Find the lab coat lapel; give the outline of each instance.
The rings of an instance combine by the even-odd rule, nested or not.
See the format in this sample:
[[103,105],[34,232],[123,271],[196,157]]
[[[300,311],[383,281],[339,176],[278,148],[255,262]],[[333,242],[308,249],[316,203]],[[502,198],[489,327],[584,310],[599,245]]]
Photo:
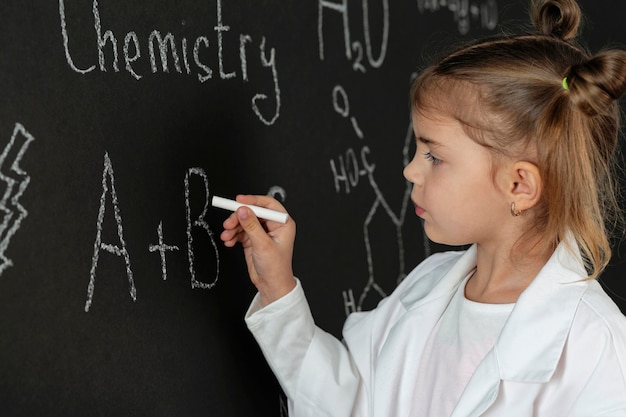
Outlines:
[[450,417],[469,417],[480,416],[495,400],[499,390],[500,374],[497,357],[494,350],[491,350],[483,360],[470,379],[459,401]]
[[412,281],[407,289],[401,293],[400,298],[404,312],[391,323],[386,319],[386,325],[391,327],[389,334],[385,338],[385,349],[381,349],[377,361],[374,386],[376,386],[377,395],[374,404],[374,416],[403,416],[412,415],[405,405],[412,404],[416,389],[416,372],[430,333],[424,330],[433,328],[446,308],[463,278],[475,267],[476,255],[475,246],[461,254],[441,254],[445,259],[442,263],[435,261],[435,266],[429,271],[418,271],[419,279]]
[[588,281],[582,281],[586,275],[579,256],[570,252],[562,242],[555,252],[530,285],[520,296],[495,345],[479,365],[466,387],[451,417],[479,416],[493,404],[498,394],[500,382],[504,380],[541,383],[549,381],[558,365],[578,304],[588,285]]
[[[589,281],[584,280],[586,274],[579,255],[570,253],[565,244],[561,243],[549,260],[526,290],[520,296],[502,331],[496,346],[503,379],[508,380],[544,383],[550,380],[558,364],[581,298],[589,285]],[[577,248],[576,243],[570,241],[570,244]]]

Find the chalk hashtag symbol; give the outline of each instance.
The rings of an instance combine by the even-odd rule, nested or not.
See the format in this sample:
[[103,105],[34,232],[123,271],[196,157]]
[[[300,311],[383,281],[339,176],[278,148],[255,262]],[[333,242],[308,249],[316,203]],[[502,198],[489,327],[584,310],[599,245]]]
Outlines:
[[2,222],[0,225],[0,275],[7,268],[13,265],[12,261],[6,257],[5,253],[12,237],[20,227],[22,221],[28,214],[27,210],[18,201],[24,192],[30,182],[30,178],[26,172],[20,167],[20,162],[29,145],[35,139],[20,123],[16,123],[10,142],[6,146],[0,156],[0,182],[7,184],[0,202],[0,216],[2,216]]

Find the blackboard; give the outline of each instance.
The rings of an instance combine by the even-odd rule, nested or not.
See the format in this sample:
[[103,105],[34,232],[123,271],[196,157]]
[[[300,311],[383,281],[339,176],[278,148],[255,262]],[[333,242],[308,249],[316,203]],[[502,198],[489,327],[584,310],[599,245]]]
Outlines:
[[[2,187],[0,238],[0,413],[4,416],[286,416],[282,393],[242,320],[254,290],[247,278],[240,248],[225,249],[217,237],[227,212],[205,206],[211,195],[233,198],[237,193],[269,193],[282,200],[298,223],[294,269],[303,282],[318,324],[337,335],[348,312],[373,307],[409,270],[430,253],[442,249],[425,240],[418,220],[407,210],[408,188],[402,176],[409,140],[408,87],[413,73],[432,56],[456,40],[493,33],[501,25],[525,23],[526,1],[484,0],[347,1],[115,0],[61,0],[44,2],[5,0],[0,3],[0,176]],[[587,0],[582,2],[589,20],[584,32],[592,47],[625,41],[626,4],[619,0]],[[625,256],[623,244],[603,280],[622,309],[626,309]]]

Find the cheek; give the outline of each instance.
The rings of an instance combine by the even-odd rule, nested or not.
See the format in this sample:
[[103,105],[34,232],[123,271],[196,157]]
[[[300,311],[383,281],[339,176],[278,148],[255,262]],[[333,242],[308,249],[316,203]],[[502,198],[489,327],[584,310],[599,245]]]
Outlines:
[[431,175],[423,188],[423,195],[425,208],[430,211],[433,216],[442,217],[442,216],[456,218],[463,218],[466,210],[469,210],[472,203],[476,198],[476,190],[469,188],[460,181],[456,181],[445,176]]

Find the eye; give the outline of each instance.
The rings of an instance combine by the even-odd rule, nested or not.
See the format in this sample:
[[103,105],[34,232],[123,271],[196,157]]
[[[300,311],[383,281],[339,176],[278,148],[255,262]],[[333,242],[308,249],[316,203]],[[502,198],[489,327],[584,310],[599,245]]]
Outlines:
[[442,160],[432,155],[431,151],[423,153],[424,157],[434,165],[437,165],[441,163],[442,161]]

